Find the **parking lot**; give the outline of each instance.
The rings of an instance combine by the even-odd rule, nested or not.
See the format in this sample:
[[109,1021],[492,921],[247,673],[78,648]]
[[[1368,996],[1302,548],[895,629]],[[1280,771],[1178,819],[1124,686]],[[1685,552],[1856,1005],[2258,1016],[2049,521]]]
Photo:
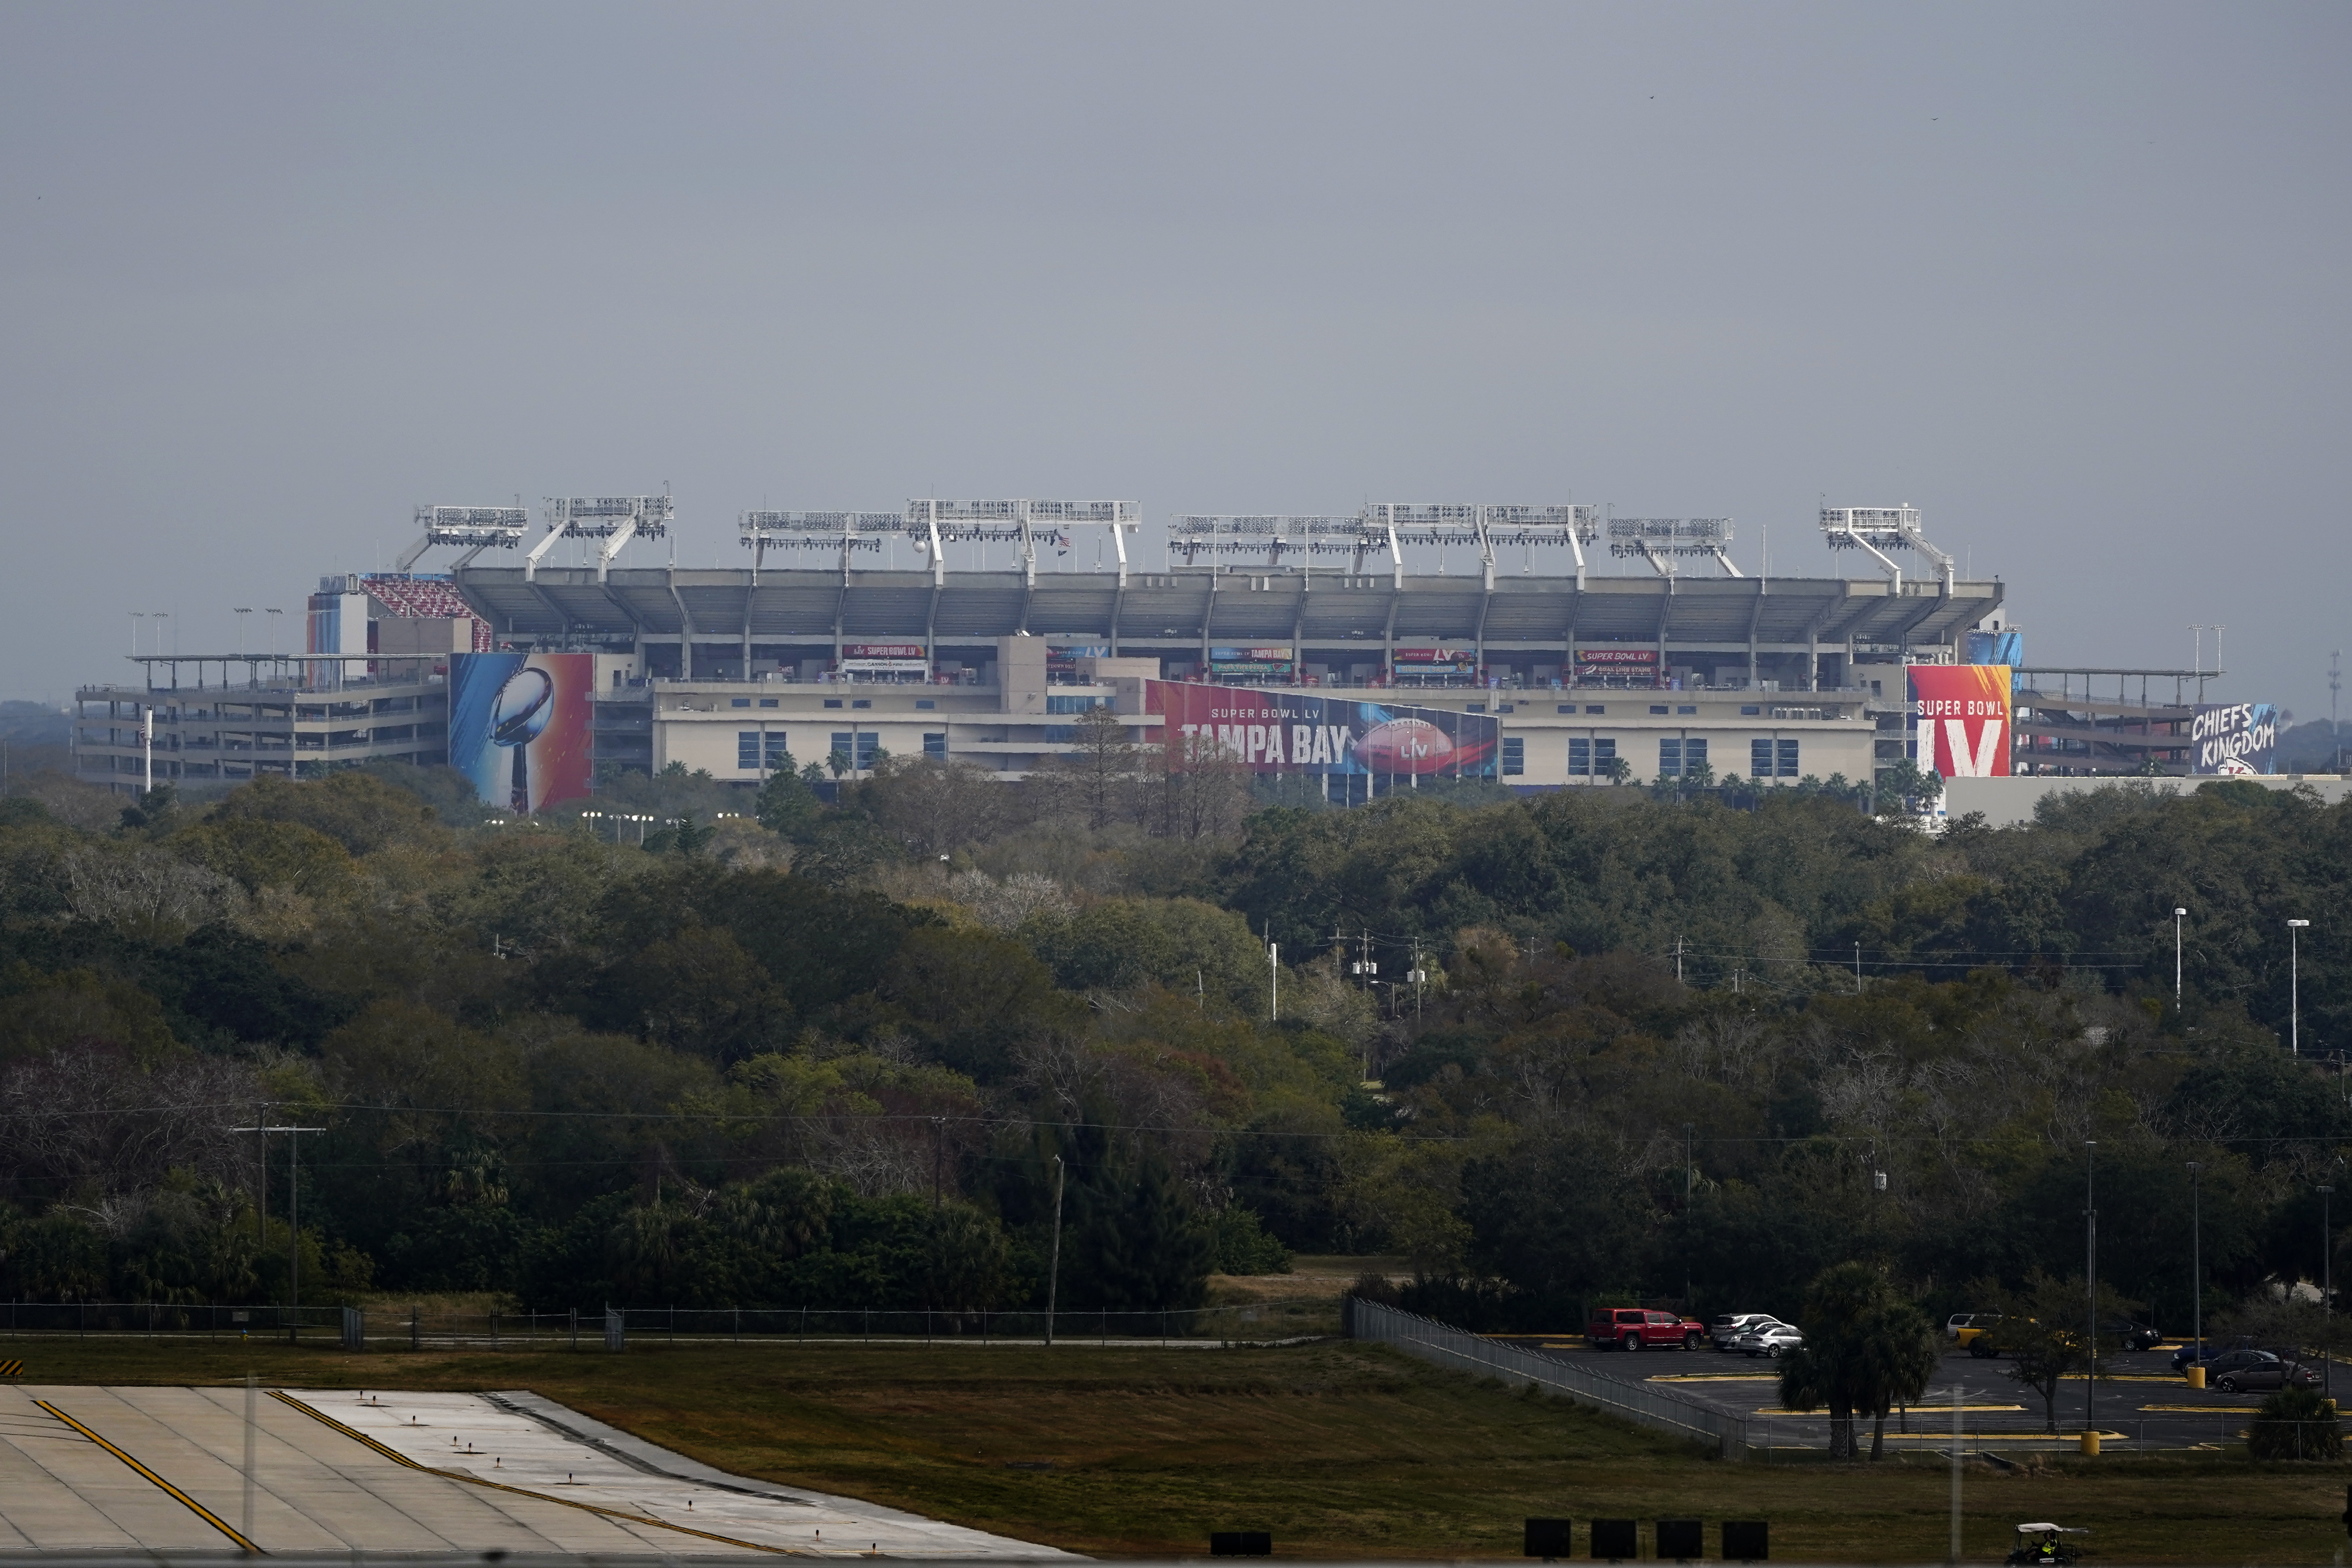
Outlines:
[[[2040,1394],[2011,1377],[2006,1360],[1977,1358],[1949,1348],[1923,1400],[1886,1419],[1888,1446],[1948,1454],[1951,1447],[1953,1391],[1959,1392],[1963,1452],[1992,1456],[2077,1447],[2085,1425],[2085,1385],[2079,1377],[2061,1384],[2056,1405],[2058,1436],[2047,1433],[2048,1415]],[[1622,1382],[1669,1389],[1749,1421],[1752,1442],[1763,1447],[1819,1449],[1827,1446],[1828,1416],[1789,1413],[1779,1405],[1777,1365],[1769,1359],[1719,1353],[1709,1344],[1699,1350],[1597,1351],[1580,1334],[1492,1336]],[[2239,1440],[2263,1396],[2193,1389],[2169,1368],[2176,1342],[2148,1351],[2116,1354],[2096,1384],[2095,1414],[2104,1453],[2144,1453],[2214,1448]],[[1858,1436],[1867,1443],[1869,1423],[1864,1420]]]

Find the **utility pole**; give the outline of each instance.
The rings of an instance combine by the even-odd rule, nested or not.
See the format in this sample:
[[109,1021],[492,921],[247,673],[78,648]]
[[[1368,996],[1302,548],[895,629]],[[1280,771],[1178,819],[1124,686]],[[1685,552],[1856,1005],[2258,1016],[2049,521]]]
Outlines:
[[1270,1021],[1279,1022],[1279,977],[1278,943],[1269,942],[1267,948],[1269,959],[1270,983]]
[[2291,1054],[2299,1057],[2299,931],[2308,927],[2312,923],[2306,919],[2290,919],[2287,922],[2291,939]]
[[935,1214],[940,1210],[941,1202],[942,1167],[942,1133],[944,1119],[934,1115],[930,1120],[934,1146],[934,1184],[933,1205]]
[[1853,942],[1855,991],[1856,995],[1861,994],[1863,988],[1861,952],[1859,941]]
[[[299,1135],[323,1133],[327,1128],[293,1125],[268,1126],[259,1115],[253,1129],[231,1129],[237,1131],[251,1131],[262,1136],[265,1153],[262,1180],[266,1182],[266,1136],[272,1132],[289,1135],[289,1342],[294,1342],[299,1335],[300,1235],[299,1225]],[[261,1219],[261,1237],[266,1241],[266,1212]]]
[[2176,1013],[2180,1010],[2182,1003],[2182,921],[2188,912],[2185,907],[2176,907],[2173,912],[2176,924]]
[[1056,1176],[1051,1260],[1049,1267],[1049,1294],[1045,1342],[1046,1348],[1051,1348],[1057,1304],[1058,1268],[1066,1165],[1062,1157],[1057,1154],[1053,1157],[1056,1169]]
[[1678,934],[1675,950],[1676,980],[1679,985],[1684,983],[1684,966],[1683,963],[1684,944],[1684,938]]

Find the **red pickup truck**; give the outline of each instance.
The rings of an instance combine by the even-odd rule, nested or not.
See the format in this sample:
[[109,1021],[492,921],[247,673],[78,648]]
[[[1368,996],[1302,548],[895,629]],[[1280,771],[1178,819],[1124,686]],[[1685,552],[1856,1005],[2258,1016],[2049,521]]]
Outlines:
[[1588,1334],[1595,1349],[1621,1348],[1629,1352],[1646,1348],[1676,1346],[1691,1352],[1699,1349],[1706,1331],[1704,1323],[1666,1312],[1629,1308],[1596,1309],[1588,1326]]

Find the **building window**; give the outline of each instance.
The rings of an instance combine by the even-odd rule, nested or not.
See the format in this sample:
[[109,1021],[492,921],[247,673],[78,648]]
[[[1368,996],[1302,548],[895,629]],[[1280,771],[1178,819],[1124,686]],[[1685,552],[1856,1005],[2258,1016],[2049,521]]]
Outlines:
[[1557,704],[1557,711],[1561,714],[1574,714],[1577,710],[1577,705],[1570,703]]
[[1685,772],[1694,773],[1708,765],[1708,742],[1704,739],[1686,739],[1684,743]]
[[1680,705],[1675,708],[1678,714],[1694,715],[1697,712],[1696,705]]
[[856,748],[855,767],[862,771],[874,767],[876,753],[878,748],[878,735],[871,731],[838,731],[831,733],[828,763],[832,755],[850,756],[854,733]]
[[735,698],[730,700],[730,707],[738,709],[749,708],[751,704],[749,698]]
[[1587,705],[1584,710],[1589,715],[1605,714],[1605,705]]
[[1571,738],[1569,742],[1569,773],[1572,777],[1613,777],[1616,754],[1614,738]]
[[1740,713],[1744,716],[1760,716],[1762,711],[1760,705],[1743,705],[1740,710]]
[[763,698],[759,700],[758,706],[763,709],[774,709],[780,706],[779,700],[774,698]]
[[1795,739],[1783,739],[1777,742],[1777,773],[1780,777],[1795,778],[1800,776],[1800,742]]
[[870,709],[873,701],[869,699],[852,700],[851,704],[853,709]]
[[936,700],[929,699],[918,699],[915,703],[917,710],[932,710],[936,709]]
[[1097,695],[1066,696],[1048,696],[1046,712],[1054,714],[1071,714],[1081,713],[1096,707],[1110,705],[1111,698]]
[[1679,739],[1662,739],[1659,742],[1659,775],[1663,777],[1679,777],[1683,770],[1683,742]]
[[1666,715],[1669,711],[1669,708],[1665,705],[1651,705],[1649,709],[1650,713],[1654,715]]
[[843,708],[844,704],[843,699],[823,699],[823,706],[829,710],[835,710]]
[[1502,773],[1507,776],[1521,775],[1525,773],[1525,742],[1523,737],[1504,737],[1502,741]]
[[1486,705],[1483,702],[1467,704],[1466,711],[1475,714],[1486,712]]
[[1498,714],[1505,713],[1511,713],[1515,711],[1515,703],[1505,702],[1496,704],[1496,710]]
[[946,732],[926,732],[923,736],[923,754],[928,758],[945,759],[948,754],[948,737]]
[[1750,773],[1753,778],[1762,779],[1773,776],[1774,760],[1774,742],[1768,739],[1751,740],[1750,747],[1751,752]]
[[[761,768],[762,732],[755,731],[738,731],[738,768],[747,771]],[[789,764],[785,732],[781,731],[765,731],[765,767],[770,771],[775,771]]]

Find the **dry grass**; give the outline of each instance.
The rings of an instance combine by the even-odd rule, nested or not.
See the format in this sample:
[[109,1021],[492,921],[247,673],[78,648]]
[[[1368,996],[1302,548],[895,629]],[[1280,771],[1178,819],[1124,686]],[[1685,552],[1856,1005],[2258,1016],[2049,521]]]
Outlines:
[[[672,1447],[737,1471],[848,1494],[1095,1554],[1199,1554],[1212,1528],[1268,1528],[1285,1556],[1517,1557],[1523,1516],[1767,1518],[1778,1558],[1804,1561],[1937,1561],[1945,1554],[1948,1469],[1924,1456],[1873,1467],[1731,1465],[1556,1400],[1515,1394],[1368,1347],[1336,1342],[1269,1351],[978,1348],[974,1345],[635,1345],[625,1356],[583,1352],[343,1353],[325,1346],[60,1338],[9,1341],[37,1382],[202,1384],[238,1381],[248,1369],[284,1385],[465,1389],[530,1388]],[[1968,1480],[1968,1551],[1997,1561],[2014,1521],[2041,1517],[2093,1528],[2097,1557],[2109,1562],[2329,1562],[2342,1542],[2343,1467],[2263,1466],[2219,1456],[2201,1461],[2064,1460],[2008,1477],[1973,1468]]]

